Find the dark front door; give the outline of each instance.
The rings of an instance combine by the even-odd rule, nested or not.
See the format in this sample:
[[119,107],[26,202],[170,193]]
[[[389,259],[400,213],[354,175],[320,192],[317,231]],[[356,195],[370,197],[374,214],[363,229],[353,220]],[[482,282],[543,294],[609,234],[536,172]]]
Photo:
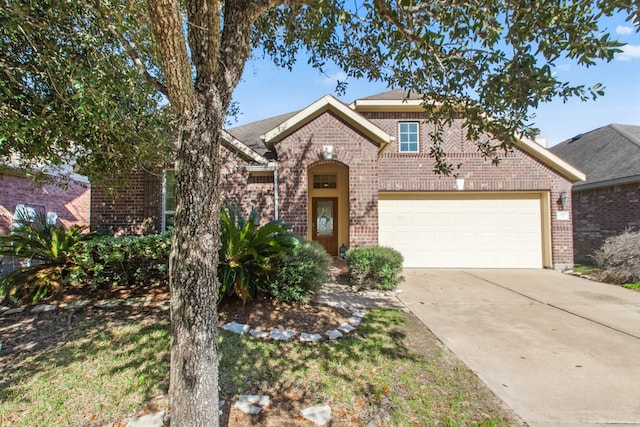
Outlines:
[[338,256],[338,238],[337,234],[338,226],[338,217],[337,213],[338,198],[312,198],[312,239],[320,243],[331,256]]

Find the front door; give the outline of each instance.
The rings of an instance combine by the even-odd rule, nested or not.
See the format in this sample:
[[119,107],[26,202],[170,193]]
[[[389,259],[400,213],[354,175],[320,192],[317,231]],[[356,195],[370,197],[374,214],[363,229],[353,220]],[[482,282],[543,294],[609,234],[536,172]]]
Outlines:
[[320,243],[331,256],[338,256],[338,198],[312,198],[313,224],[312,239]]

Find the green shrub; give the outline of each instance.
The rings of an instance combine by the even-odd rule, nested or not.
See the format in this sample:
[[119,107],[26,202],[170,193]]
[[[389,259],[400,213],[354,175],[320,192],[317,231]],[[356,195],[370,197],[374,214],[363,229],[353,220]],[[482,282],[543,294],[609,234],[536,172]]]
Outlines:
[[64,225],[57,225],[49,224],[45,214],[37,214],[35,218],[30,218],[26,213],[19,216],[9,235],[0,236],[0,255],[26,261],[27,266],[12,271],[0,279],[0,292],[4,299],[37,301],[55,289],[60,289],[66,284],[70,272],[77,268],[74,259],[80,243],[92,237],[92,235],[85,233],[86,227],[74,226],[67,229]]
[[132,285],[141,284],[150,280],[167,280],[169,257],[171,245],[171,231],[156,235],[116,237],[108,236],[100,236],[84,243],[74,262],[81,267],[73,273],[73,281],[78,284],[87,284],[94,288],[106,285]]
[[399,252],[391,248],[385,247],[374,246],[368,247],[353,248],[347,251],[346,258],[347,264],[349,271],[349,279],[351,284],[358,287],[368,287],[378,289],[387,290],[396,288],[399,283],[402,279],[400,275],[402,270],[403,258]]
[[595,276],[598,280],[619,284],[633,283],[640,281],[640,232],[632,232],[627,230],[623,234],[606,239],[601,248],[595,252],[594,258],[600,270]]
[[295,246],[296,238],[287,232],[287,227],[279,221],[272,221],[262,226],[258,226],[258,218],[256,213],[252,212],[248,219],[244,219],[235,207],[221,210],[220,235],[221,246],[219,251],[218,270],[218,278],[220,283],[219,300],[226,295],[236,293],[245,303],[248,299],[256,297],[263,287],[279,256],[290,251]]
[[331,258],[322,246],[316,242],[299,240],[291,252],[283,254],[278,260],[276,268],[267,284],[267,290],[271,296],[279,300],[287,302],[300,302],[307,303],[310,296],[316,293],[321,285],[325,283],[331,263]]

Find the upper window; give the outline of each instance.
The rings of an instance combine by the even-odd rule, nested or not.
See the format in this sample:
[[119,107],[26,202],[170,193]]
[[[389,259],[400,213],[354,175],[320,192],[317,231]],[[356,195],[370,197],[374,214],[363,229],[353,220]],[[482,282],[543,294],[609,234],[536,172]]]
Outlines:
[[314,184],[313,182],[314,189],[333,189],[337,188],[337,182],[336,175],[314,175]]
[[411,153],[419,151],[419,122],[400,122],[399,127],[399,152]]

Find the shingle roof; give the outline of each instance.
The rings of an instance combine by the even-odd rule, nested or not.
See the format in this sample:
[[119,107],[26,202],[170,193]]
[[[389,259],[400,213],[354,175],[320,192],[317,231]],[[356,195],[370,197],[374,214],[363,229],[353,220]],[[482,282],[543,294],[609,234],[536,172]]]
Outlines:
[[361,100],[393,100],[416,99],[422,99],[421,95],[414,92],[408,93],[408,91],[400,89],[394,89],[388,91],[362,98],[358,98]]
[[636,176],[640,181],[640,126],[611,124],[577,136],[550,148],[552,152],[587,174],[587,180],[583,183],[577,184],[576,188],[587,186],[591,187],[605,185],[614,181],[633,181]]
[[260,138],[263,135],[267,132],[275,128],[286,121],[299,112],[295,111],[258,121],[250,123],[230,129],[227,129],[227,132],[243,143],[262,155],[264,155],[268,150]]

